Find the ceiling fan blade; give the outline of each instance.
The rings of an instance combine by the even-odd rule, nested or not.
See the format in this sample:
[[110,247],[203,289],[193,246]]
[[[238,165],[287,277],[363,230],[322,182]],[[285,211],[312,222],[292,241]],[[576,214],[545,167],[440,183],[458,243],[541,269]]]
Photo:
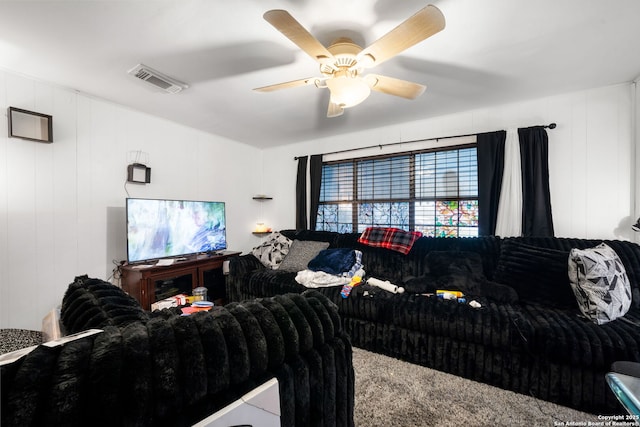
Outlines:
[[406,20],[363,50],[358,56],[363,60],[362,65],[371,66],[377,65],[389,59],[412,46],[420,42],[442,30],[445,26],[445,18],[441,11],[436,7],[432,5],[428,5]]
[[414,99],[421,95],[426,90],[426,86],[416,83],[404,80],[373,74],[369,74],[365,77],[365,81],[368,83],[372,90],[391,95],[402,97],[408,99]]
[[336,117],[342,115],[344,112],[344,108],[340,105],[334,102],[332,98],[330,97],[327,114],[328,119],[329,118]]
[[311,34],[294,18],[286,10],[270,10],[263,15],[264,19],[289,39],[301,49],[315,60],[322,64],[333,62],[333,55]]
[[271,85],[252,89],[261,92],[269,92],[277,90],[296,87],[314,84],[321,79],[313,77],[291,81]]

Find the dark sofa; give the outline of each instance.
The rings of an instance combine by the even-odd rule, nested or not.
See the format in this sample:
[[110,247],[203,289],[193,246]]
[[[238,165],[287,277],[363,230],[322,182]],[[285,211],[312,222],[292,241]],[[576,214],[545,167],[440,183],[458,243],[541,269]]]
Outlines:
[[[605,241],[621,258],[630,281],[633,299],[631,307],[624,317],[599,326],[581,316],[569,284],[566,264],[571,248],[589,248],[600,244],[601,240],[557,238],[505,238],[491,237],[447,239],[420,237],[408,254],[363,245],[357,241],[359,234],[285,230],[281,233],[293,240],[327,241],[331,248],[353,248],[362,251],[362,262],[367,275],[407,288],[403,294],[393,294],[367,284],[354,287],[348,299],[340,296],[340,286],[318,289],[338,306],[344,328],[355,346],[592,413],[612,413],[622,410],[605,382],[605,376],[613,362],[621,360],[640,361],[640,246],[626,241]],[[233,301],[272,296],[282,293],[304,292],[305,288],[294,280],[296,273],[267,269],[251,253],[232,259],[227,283],[228,298]],[[466,304],[422,295],[437,289],[462,289],[468,297]],[[473,298],[483,306],[475,309],[468,305]]]
[[69,334],[97,327],[104,332],[56,347],[41,345],[24,357],[1,368],[2,426],[188,426],[215,412],[275,376],[279,382],[282,426],[353,426],[354,380],[350,341],[343,331],[336,306],[316,291],[235,303],[185,317],[177,307],[151,313],[143,311],[135,300],[116,287],[100,280],[80,276],[68,288],[62,304],[61,318]]

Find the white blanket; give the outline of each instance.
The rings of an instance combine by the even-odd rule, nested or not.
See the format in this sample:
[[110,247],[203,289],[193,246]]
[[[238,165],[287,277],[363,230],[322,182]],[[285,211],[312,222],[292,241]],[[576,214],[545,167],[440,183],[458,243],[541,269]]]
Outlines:
[[[295,279],[299,283],[308,288],[314,288],[338,286],[342,286],[351,282],[351,277],[344,277],[336,275],[332,275],[321,271],[312,271],[307,269],[298,272]],[[362,268],[355,273],[356,276],[364,277],[365,272]]]

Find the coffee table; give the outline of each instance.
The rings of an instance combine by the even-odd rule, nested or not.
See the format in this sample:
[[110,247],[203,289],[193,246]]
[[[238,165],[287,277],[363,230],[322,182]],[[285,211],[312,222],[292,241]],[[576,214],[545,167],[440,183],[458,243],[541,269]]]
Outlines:
[[607,383],[618,399],[628,412],[632,415],[640,417],[640,378],[615,372],[608,372],[605,376]]

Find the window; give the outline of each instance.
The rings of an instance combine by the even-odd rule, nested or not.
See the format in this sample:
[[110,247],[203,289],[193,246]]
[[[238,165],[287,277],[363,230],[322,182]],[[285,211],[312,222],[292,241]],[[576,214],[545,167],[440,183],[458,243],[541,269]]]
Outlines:
[[440,237],[470,237],[478,235],[478,203],[477,156],[475,144],[451,149],[404,153],[389,156],[362,158],[323,163],[322,181],[316,229],[341,232],[362,232],[368,226],[384,226],[421,231],[425,236]]

